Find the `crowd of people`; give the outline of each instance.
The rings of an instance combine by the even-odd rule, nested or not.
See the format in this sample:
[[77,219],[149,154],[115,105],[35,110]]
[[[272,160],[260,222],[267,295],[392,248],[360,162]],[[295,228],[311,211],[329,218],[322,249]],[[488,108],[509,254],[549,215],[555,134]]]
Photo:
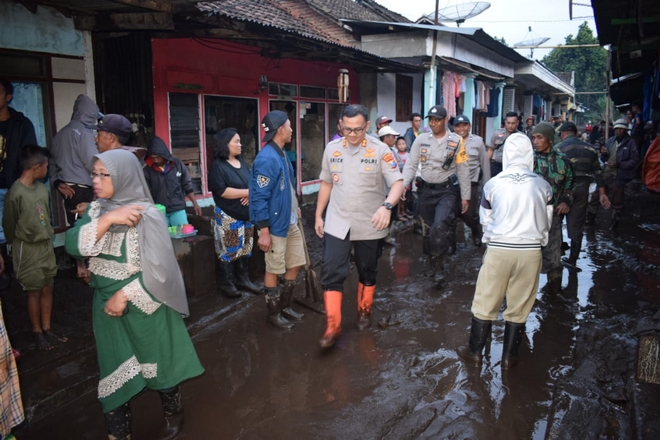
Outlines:
[[[600,143],[596,126],[596,143],[585,142],[572,121],[538,122],[528,118],[523,129],[518,113],[506,113],[502,126],[488,141],[473,133],[468,115],[449,116],[442,104],[431,107],[424,118],[416,112],[410,116],[411,127],[402,135],[392,128],[388,116],[378,116],[373,134],[366,107],[348,104],[339,116],[338,133],[324,148],[313,228],[323,242],[321,283],[327,326],[318,343],[322,349],[333,348],[342,332],[342,305],[350,262],[357,269],[357,327],[361,332],[372,325],[371,310],[377,291],[378,262],[393,219],[418,223],[433,282],[440,289],[447,283],[446,267],[457,248],[457,227],[461,219],[470,231],[474,249],[487,245],[476,285],[468,344],[457,349],[459,357],[471,365],[480,365],[493,322],[506,299],[503,369],[514,368],[526,321],[535,301],[540,273],[547,273],[550,284],[560,282],[562,267],[577,271],[584,225],[593,223],[598,208],[612,211],[612,228],[617,226],[624,208],[624,185],[637,176],[641,158],[638,117],[617,120],[607,141]],[[8,106],[13,92],[10,81],[0,80],[0,272],[12,272],[26,293],[33,336],[38,349],[51,350],[68,339],[52,322],[53,285],[57,270],[53,245],[48,181],[63,197],[68,226],[64,248],[77,262],[77,274],[94,288],[93,324],[100,370],[98,393],[111,439],[131,438],[131,400],[145,388],[159,392],[165,419],[156,439],[176,439],[184,420],[179,383],[204,373],[182,318],[190,314],[183,281],[172,247],[168,227],[188,224],[186,206],[189,201],[195,214],[201,215],[187,167],[172,155],[165,141],[155,136],[146,149],[127,146],[134,126],[123,115],[99,113],[99,107],[85,95],[77,97],[70,122],[55,135],[51,150],[38,146],[31,121]],[[272,111],[263,117],[264,144],[251,167],[242,158],[241,138],[235,128],[223,128],[213,138],[214,158],[209,171],[209,187],[215,203],[213,232],[220,273],[220,290],[230,298],[239,297],[242,291],[265,295],[267,323],[289,331],[305,316],[292,307],[294,289],[302,267],[308,264],[294,171],[285,150],[294,133],[286,112]],[[0,434],[4,439],[23,418],[16,363],[0,314],[0,380],[4,404],[0,416]],[[265,256],[264,285],[249,280],[249,262],[255,243]],[[562,225],[564,218],[570,243],[562,242]]]

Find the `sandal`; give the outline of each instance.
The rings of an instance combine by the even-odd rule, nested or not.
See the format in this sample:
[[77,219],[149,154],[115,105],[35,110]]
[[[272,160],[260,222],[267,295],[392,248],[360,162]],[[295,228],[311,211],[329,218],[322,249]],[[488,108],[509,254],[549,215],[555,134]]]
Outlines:
[[51,338],[53,338],[60,342],[67,342],[69,338],[65,336],[61,331],[55,330],[52,328],[50,329],[43,329],[43,333],[47,336]]
[[54,348],[54,347],[46,338],[42,332],[37,332],[33,331],[33,337],[34,339],[37,344],[39,350],[43,350],[48,351]]

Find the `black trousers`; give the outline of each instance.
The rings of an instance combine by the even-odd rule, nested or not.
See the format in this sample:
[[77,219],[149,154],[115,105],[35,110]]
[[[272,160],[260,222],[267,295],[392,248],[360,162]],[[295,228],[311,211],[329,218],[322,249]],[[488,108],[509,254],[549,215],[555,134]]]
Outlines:
[[418,214],[424,223],[424,252],[432,256],[439,256],[448,255],[451,248],[455,247],[456,233],[455,235],[456,207],[457,199],[460,195],[451,185],[444,188],[434,188],[432,189],[428,186],[424,186],[419,194],[419,199]]
[[569,212],[566,216],[566,220],[568,237],[572,240],[581,241],[583,236],[583,230],[589,205],[589,191],[590,181],[586,181],[574,182],[573,195],[574,199]]
[[323,261],[322,268],[321,284],[324,291],[338,291],[343,293],[344,289],[343,285],[348,273],[351,249],[354,249],[355,262],[359,277],[359,281],[366,286],[375,285],[378,269],[378,261],[382,253],[382,239],[354,241],[350,241],[350,230],[345,239],[340,239],[328,234],[324,235]]
[[479,182],[471,182],[471,196],[468,209],[464,214],[460,214],[461,208],[461,201],[459,196],[457,202],[459,217],[471,230],[474,234],[481,235],[481,226],[479,216],[479,208],[481,195],[479,191]]
[[76,209],[77,205],[81,203],[91,203],[94,199],[94,193],[92,187],[85,187],[77,185],[72,185],[71,187],[75,193],[72,198],[64,198],[64,203],[66,214],[67,221],[71,227],[75,222],[75,214],[71,212],[71,211]]

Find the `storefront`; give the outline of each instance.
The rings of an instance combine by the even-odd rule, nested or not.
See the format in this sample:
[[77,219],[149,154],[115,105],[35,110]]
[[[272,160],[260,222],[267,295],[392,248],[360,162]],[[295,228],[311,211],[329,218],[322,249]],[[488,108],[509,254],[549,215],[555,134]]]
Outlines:
[[208,187],[208,170],[213,160],[213,135],[224,128],[233,127],[240,133],[244,159],[251,164],[262,145],[263,130],[260,126],[261,119],[270,110],[281,110],[288,113],[294,130],[293,140],[285,148],[295,170],[298,193],[304,196],[316,193],[320,185],[318,179],[324,147],[336,132],[339,113],[343,107],[338,100],[337,77],[341,68],[349,71],[351,97],[357,103],[357,76],[348,66],[327,62],[310,62],[287,59],[270,59],[262,57],[258,48],[209,39],[156,39],[152,41],[154,97],[154,110],[156,134],[167,142],[174,155],[188,165],[201,204],[211,204],[212,200]]

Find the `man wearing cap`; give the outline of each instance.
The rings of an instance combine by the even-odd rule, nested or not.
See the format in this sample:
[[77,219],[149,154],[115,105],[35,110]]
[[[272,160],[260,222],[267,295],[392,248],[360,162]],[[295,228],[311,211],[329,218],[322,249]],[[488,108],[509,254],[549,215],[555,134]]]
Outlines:
[[491,138],[489,144],[487,145],[488,149],[488,155],[491,165],[491,176],[493,177],[502,171],[502,148],[507,137],[512,134],[518,131],[519,118],[517,112],[510,112],[506,114],[504,122],[504,127],[496,131]]
[[460,141],[468,156],[468,161],[470,173],[471,187],[471,197],[468,209],[465,213],[460,213],[460,217],[471,230],[473,242],[476,247],[481,245],[482,230],[479,218],[479,209],[480,197],[479,184],[481,180],[482,187],[490,178],[490,165],[483,139],[477,135],[471,134],[471,126],[469,118],[465,115],[459,115],[454,118],[454,133],[460,137]]
[[427,115],[431,132],[419,135],[414,142],[403,172],[403,184],[405,189],[411,184],[420,165],[421,165],[421,186],[418,185],[418,213],[422,220],[424,252],[429,255],[434,282],[440,287],[444,282],[444,260],[455,248],[455,224],[457,197],[461,198],[461,215],[467,211],[471,194],[470,170],[465,149],[461,149],[460,137],[446,129],[447,111],[443,106],[437,105],[430,109]]
[[387,126],[391,125],[389,124],[393,121],[392,119],[388,117],[383,115],[384,116],[379,116],[376,120],[376,132],[378,133],[383,127]]
[[574,122],[568,121],[560,126],[561,141],[555,148],[565,154],[570,160],[574,178],[573,193],[573,202],[566,216],[567,232],[571,241],[569,258],[563,260],[569,268],[579,270],[576,265],[581,249],[583,230],[587,212],[589,195],[589,185],[595,181],[600,194],[599,201],[604,207],[609,208],[610,203],[605,192],[600,164],[598,151],[590,144],[581,140],[577,136],[577,128]]
[[[625,184],[635,178],[640,160],[638,147],[634,140],[628,133],[628,126],[625,119],[618,119],[614,125],[614,136],[609,138],[605,146],[601,148],[601,160],[606,163],[603,173],[603,180],[612,210],[612,219],[611,228],[617,228],[624,205],[624,192]],[[587,222],[593,224],[600,203],[600,194],[594,191],[590,197]]]
[[[304,316],[291,308],[292,295],[296,280],[302,266],[306,264],[305,252],[303,245],[302,232],[298,226],[299,210],[292,165],[284,151],[285,145],[291,142],[293,131],[286,112],[276,110],[268,113],[262,120],[262,126],[266,134],[263,139],[266,144],[257,155],[253,164],[249,185],[249,209],[250,219],[258,229],[258,246],[265,254],[266,270],[264,280],[268,313],[267,321],[274,326],[283,329],[292,329],[295,324],[289,320],[300,320]],[[285,287],[278,286],[278,275],[283,275]]]
[[545,179],[552,186],[554,201],[554,214],[547,244],[543,249],[543,263],[541,272],[548,274],[548,281],[555,281],[552,285],[556,287],[556,281],[561,282],[561,255],[562,233],[561,223],[563,216],[569,213],[573,199],[572,191],[573,185],[573,173],[569,159],[562,153],[553,148],[554,128],[549,123],[542,122],[537,124],[533,132],[533,143],[535,151],[534,158],[534,172]]
[[100,120],[98,125],[93,127],[97,132],[96,142],[99,152],[102,152],[121,148],[134,154],[144,167],[144,162],[147,152],[147,148],[128,146],[126,145],[133,132],[133,128],[131,123],[128,119],[121,115],[115,114],[107,114]]
[[[343,138],[331,142],[325,147],[320,178],[321,182],[316,209],[315,232],[324,240],[323,261],[321,284],[324,291],[324,301],[327,319],[326,331],[318,343],[321,348],[332,347],[341,333],[341,307],[345,280],[348,273],[350,254],[353,249],[359,280],[357,291],[358,317],[357,329],[363,330],[371,326],[371,310],[376,287],[378,260],[382,252],[382,239],[387,236],[392,210],[403,193],[402,177],[394,155],[386,145],[372,137],[366,135],[370,125],[367,111],[362,105],[349,105],[344,110],[341,117]],[[385,192],[383,180],[391,190]],[[322,214],[327,206],[325,221]]]
[[392,128],[388,125],[387,125],[378,130],[378,135],[379,139],[388,146],[393,153],[396,153],[395,145],[397,137],[401,135]]

